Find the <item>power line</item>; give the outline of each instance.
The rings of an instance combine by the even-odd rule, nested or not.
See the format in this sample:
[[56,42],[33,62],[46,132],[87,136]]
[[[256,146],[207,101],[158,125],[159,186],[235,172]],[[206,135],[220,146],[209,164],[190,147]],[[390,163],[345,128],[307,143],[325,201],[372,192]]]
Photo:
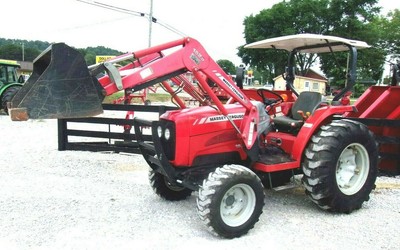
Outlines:
[[143,17],[148,14],[141,12],[135,11],[123,8],[118,7],[95,1],[76,0],[76,1],[99,7],[119,12],[136,16],[140,16]]
[[106,23],[117,22],[123,20],[129,19],[132,17],[122,17],[124,18],[119,18],[108,20],[104,20],[97,22],[90,23],[79,25],[74,26],[70,26],[66,28],[61,29],[59,28],[52,30],[49,31],[52,32],[56,32],[73,30],[78,29],[89,27],[97,25],[101,25]]
[[79,2],[80,2],[99,7],[106,9],[107,9],[122,13],[136,16],[140,17],[144,17],[150,20],[152,21],[150,22],[156,23],[165,28],[176,34],[177,34],[183,37],[187,36],[187,35],[175,28],[162,21],[155,17],[151,14],[146,13],[127,9],[107,4],[95,1],[81,0],[75,0]]

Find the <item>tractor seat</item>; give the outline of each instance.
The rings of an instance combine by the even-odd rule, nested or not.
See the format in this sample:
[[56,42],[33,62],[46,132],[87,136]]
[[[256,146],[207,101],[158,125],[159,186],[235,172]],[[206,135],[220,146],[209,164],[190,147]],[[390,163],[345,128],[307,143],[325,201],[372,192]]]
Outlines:
[[293,133],[297,133],[304,123],[308,116],[312,114],[317,107],[321,104],[322,98],[322,94],[317,92],[312,92],[306,91],[300,93],[300,94],[294,103],[291,109],[289,116],[278,116],[273,118],[273,123],[276,130],[283,132]]

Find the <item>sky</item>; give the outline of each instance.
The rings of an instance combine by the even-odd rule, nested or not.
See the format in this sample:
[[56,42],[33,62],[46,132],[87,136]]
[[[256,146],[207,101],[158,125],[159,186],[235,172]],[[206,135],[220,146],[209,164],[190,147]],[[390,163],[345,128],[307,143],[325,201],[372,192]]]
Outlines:
[[[94,2],[90,0],[20,0],[3,2],[2,9],[8,9],[2,12],[3,23],[0,34],[1,38],[32,40],[38,40],[50,42],[64,42],[73,47],[80,48],[103,46],[124,52],[132,52],[149,47],[149,22],[147,18],[119,12],[95,6],[83,2]],[[227,59],[237,65],[241,62],[237,55],[237,47],[245,44],[243,20],[246,16],[258,14],[262,9],[267,9],[282,0],[248,0],[244,1],[222,0],[153,0],[153,17],[157,18],[161,23],[169,25],[183,34],[177,34],[156,23],[152,23],[151,45],[156,45],[189,36],[199,41],[214,60]],[[151,0],[96,0],[98,2],[134,11],[148,14],[150,12]],[[400,9],[400,0],[379,0],[379,4],[385,13],[396,8]]]

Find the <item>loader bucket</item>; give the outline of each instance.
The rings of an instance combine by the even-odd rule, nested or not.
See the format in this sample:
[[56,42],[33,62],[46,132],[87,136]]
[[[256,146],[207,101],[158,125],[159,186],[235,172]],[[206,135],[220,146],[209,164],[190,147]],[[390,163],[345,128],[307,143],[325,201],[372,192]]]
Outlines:
[[103,111],[101,104],[104,97],[103,89],[95,77],[92,77],[82,55],[76,50],[63,43],[57,43],[50,46],[37,57],[34,61],[32,74],[28,80],[20,90],[14,97],[9,105],[9,113],[13,121],[33,119],[68,118],[89,117],[102,113]]

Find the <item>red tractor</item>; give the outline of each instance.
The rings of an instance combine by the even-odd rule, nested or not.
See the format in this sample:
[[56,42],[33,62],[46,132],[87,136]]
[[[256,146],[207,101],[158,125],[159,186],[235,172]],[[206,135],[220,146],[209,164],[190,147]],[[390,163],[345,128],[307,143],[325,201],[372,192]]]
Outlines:
[[[346,119],[357,112],[357,108],[342,101],[342,96],[351,89],[356,79],[356,67],[357,49],[370,47],[363,42],[328,36],[304,34],[267,40],[248,45],[252,47],[285,49],[290,51],[286,76],[288,90],[275,92],[268,90],[240,90],[232,80],[210,57],[198,41],[192,38],[185,38],[118,57],[108,65],[100,64],[87,68],[81,55],[64,44],[54,44],[34,61],[34,74],[12,101],[10,115],[13,120],[94,116],[102,112],[101,103],[103,97],[129,88],[134,92],[160,82],[168,90],[167,78],[176,82],[198,102],[200,106],[188,108],[171,89],[170,92],[181,109],[166,112],[156,122],[135,118],[135,132],[144,158],[150,167],[149,174],[150,183],[155,192],[164,199],[174,201],[185,199],[198,190],[197,205],[198,213],[210,231],[227,238],[239,237],[253,228],[263,211],[264,199],[264,187],[273,187],[287,183],[294,174],[303,173],[302,181],[308,196],[322,209],[342,213],[349,213],[361,207],[364,201],[368,200],[376,179],[378,170],[378,147],[373,134],[363,122]],[[349,51],[350,58],[349,62],[347,85],[334,99],[331,104],[326,103],[320,93],[308,92],[297,93],[293,87],[296,53],[317,53],[331,51]],[[209,85],[210,80],[230,95],[230,100],[226,103],[221,102]],[[203,91],[199,91],[191,82],[184,79],[184,74],[190,70]],[[151,127],[152,143],[144,141],[142,135],[142,127]],[[112,63],[130,59],[131,64],[119,69],[113,68]],[[109,74],[98,80],[95,76],[104,69]],[[174,49],[168,55],[164,52],[170,49]]]

